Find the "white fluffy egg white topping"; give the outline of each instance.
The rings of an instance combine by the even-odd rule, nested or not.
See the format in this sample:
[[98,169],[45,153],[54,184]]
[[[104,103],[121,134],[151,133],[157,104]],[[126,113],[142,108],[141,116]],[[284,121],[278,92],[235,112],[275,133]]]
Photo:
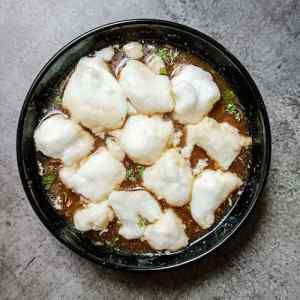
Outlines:
[[213,106],[220,98],[220,92],[218,87],[214,81],[212,75],[199,67],[192,65],[184,65],[179,67],[179,68],[172,80],[172,86],[175,97],[175,101],[174,118],[180,122],[186,124],[193,124],[198,122],[211,110]]
[[63,96],[63,107],[68,110],[75,121],[90,129],[96,135],[107,129],[115,129],[121,127],[125,119],[127,112],[127,102],[125,94],[118,83],[116,79],[110,71],[107,64],[101,56],[96,54],[94,57],[83,57],[78,63],[66,86]]
[[189,162],[183,158],[176,149],[170,149],[164,153],[162,157],[152,166],[148,168],[144,171],[143,178],[143,182],[144,186],[154,193],[159,199],[165,199],[166,202],[172,206],[181,206],[189,202],[190,198],[190,194],[192,189],[193,177]]
[[[242,133],[232,124],[218,121],[209,114],[222,98],[226,106],[225,95],[219,88],[211,74],[198,66],[179,60],[181,56],[170,48],[157,48],[134,41],[121,46],[117,45],[106,47],[95,52],[90,56],[81,58],[69,78],[62,94],[62,103],[56,112],[51,112],[44,117],[35,129],[34,138],[36,149],[49,159],[48,164],[54,159],[57,164],[55,178],[64,188],[64,194],[58,196],[67,208],[71,205],[68,199],[68,190],[80,204],[73,212],[72,218],[75,228],[82,232],[96,231],[103,240],[114,232],[113,238],[131,243],[139,243],[151,249],[159,251],[175,251],[187,246],[190,239],[187,228],[191,223],[196,228],[209,229],[215,222],[216,210],[242,187],[243,179],[239,172],[235,173],[232,165],[238,159],[243,148],[247,148],[252,143],[251,138]],[[240,119],[241,114],[235,103],[231,102],[229,108],[224,107],[223,114],[237,113]],[[51,194],[56,192],[55,183],[48,178],[46,182]],[[123,62],[116,73],[113,66],[115,58]],[[50,171],[46,165],[40,171],[41,176]],[[205,154],[196,157],[198,147]],[[232,91],[226,96],[235,97]],[[112,244],[111,238],[106,245]]]
[[121,226],[118,233],[127,239],[136,239],[142,237],[144,233],[145,229],[145,222],[153,223],[159,219],[162,213],[160,206],[153,196],[149,192],[142,190],[136,191],[115,191],[110,194],[109,199],[109,204],[115,212],[119,220],[120,220]]
[[160,116],[156,116],[150,117],[142,115],[137,115],[133,116],[130,116],[122,129],[114,133],[119,139],[121,147],[124,151],[134,162],[145,165],[151,165],[158,159],[159,159],[170,143],[174,130],[172,122],[163,120]]
[[222,204],[233,191],[237,189],[242,185],[242,181],[237,175],[230,172],[223,172],[219,170],[217,171],[206,169],[195,179],[193,187],[192,195],[191,208],[191,212],[194,219],[202,228],[206,229],[213,225],[215,218],[215,212],[218,207]]
[[101,146],[100,148],[84,160],[78,166],[64,167],[60,169],[59,174],[61,181],[69,188],[93,202],[99,202],[105,199],[109,194],[111,192],[121,184],[125,177],[126,171],[122,163],[114,157],[108,150]]
[[104,230],[113,219],[114,217],[114,213],[108,204],[108,201],[104,201],[100,203],[88,203],[84,208],[77,209],[73,217],[74,225],[76,229],[83,232],[93,230],[97,231]]
[[57,159],[61,159],[66,166],[72,165],[88,155],[92,151],[94,143],[94,139],[91,135],[75,122],[61,113],[46,116],[37,127],[34,134],[36,149],[45,155]]
[[196,125],[189,125],[186,129],[187,131],[186,146],[183,150],[185,156],[190,156],[195,144],[197,145],[205,150],[210,157],[216,161],[223,170],[227,170],[239,154],[242,148],[251,145],[251,138],[241,135],[236,128],[227,123],[219,123],[212,118],[206,117]]
[[167,76],[154,73],[150,68],[140,61],[134,60],[129,60],[128,62],[121,72],[119,82],[133,106],[141,113],[148,114],[171,112],[173,110],[174,104],[171,92],[171,84],[169,79]]

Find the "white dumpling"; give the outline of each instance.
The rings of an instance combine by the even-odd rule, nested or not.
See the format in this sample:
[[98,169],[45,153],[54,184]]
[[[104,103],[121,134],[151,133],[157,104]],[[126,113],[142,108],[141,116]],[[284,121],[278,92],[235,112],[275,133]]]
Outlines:
[[197,145],[205,150],[210,157],[217,162],[220,167],[224,170],[228,169],[240,152],[242,147],[245,147],[251,144],[251,138],[240,135],[238,129],[226,123],[220,123],[212,118],[206,117],[196,125],[187,125],[187,133],[186,146],[183,150],[184,156],[189,157],[193,149],[194,145]]
[[176,214],[172,209],[165,210],[165,212],[157,222],[153,224],[147,226],[144,234],[144,238],[149,244],[153,249],[160,250],[177,250],[184,247],[188,244],[188,238],[185,232],[185,226],[180,218]]
[[126,94],[133,105],[140,113],[151,114],[168,112],[172,111],[174,106],[171,91],[171,85],[168,76],[158,75],[153,72],[144,64],[135,60],[129,60],[121,72],[119,81]]
[[137,42],[130,42],[126,44],[123,47],[124,53],[125,51],[126,56],[132,59],[138,59],[142,58],[144,54],[143,53],[143,47],[141,43]]
[[66,86],[63,97],[63,107],[69,110],[73,119],[91,130],[96,134],[100,134],[103,130],[120,128],[123,124],[127,113],[127,104],[126,97],[121,88],[118,82],[111,73],[103,59],[96,57],[83,57],[78,63]]
[[147,56],[145,60],[146,65],[155,73],[157,74],[166,75],[165,73],[166,71],[166,67],[164,62],[160,56],[156,54],[152,54],[148,56]]
[[71,165],[89,154],[92,150],[94,146],[94,139],[88,132],[82,129],[79,125],[60,113],[46,117],[39,125],[34,132],[34,139],[37,150],[42,152],[45,155],[52,158],[61,159],[65,165]]
[[105,199],[108,195],[111,192],[120,185],[125,178],[126,171],[122,163],[113,157],[110,152],[103,147],[101,147],[84,161],[82,161],[79,167],[74,166],[72,167],[63,167],[59,172],[59,176],[64,184],[75,192],[80,194],[86,198],[93,202],[98,202]]
[[193,180],[192,173],[189,163],[179,154],[177,150],[172,149],[165,152],[161,158],[151,167],[145,169],[143,176],[143,185],[155,194],[159,198],[163,198],[169,204],[173,206],[181,206],[185,204],[189,201],[190,195],[192,188],[192,184]]
[[223,172],[219,170],[217,171],[206,169],[198,176],[194,182],[193,191],[192,190],[191,213],[193,218],[202,228],[206,229],[210,227],[214,223],[215,219],[215,212],[218,207],[222,204],[231,193],[237,189],[242,185],[242,181],[236,174],[229,172]]
[[121,224],[119,231],[120,235],[127,239],[137,239],[143,236],[145,228],[145,222],[142,220],[144,219],[148,222],[152,223],[159,219],[161,215],[161,209],[157,201],[152,197],[150,193],[142,190],[136,191],[115,191],[110,194],[109,199],[109,204],[113,209]]
[[73,218],[74,225],[77,230],[85,232],[86,231],[93,230],[97,231],[105,229],[108,225],[114,218],[114,214],[112,210],[108,205],[108,201],[104,201],[100,203],[91,203],[87,204],[84,208],[80,208],[75,211]]
[[130,116],[122,129],[117,132],[121,147],[134,162],[146,165],[151,165],[158,159],[165,150],[171,140],[173,132],[173,125],[171,121],[164,121],[161,117],[157,116],[150,117],[141,115],[136,115],[134,116]]
[[179,68],[172,80],[172,90],[174,94],[175,100],[174,118],[184,124],[193,124],[199,122],[211,110],[213,106],[220,98],[220,92],[210,73],[205,71],[199,67],[192,65],[184,65]]

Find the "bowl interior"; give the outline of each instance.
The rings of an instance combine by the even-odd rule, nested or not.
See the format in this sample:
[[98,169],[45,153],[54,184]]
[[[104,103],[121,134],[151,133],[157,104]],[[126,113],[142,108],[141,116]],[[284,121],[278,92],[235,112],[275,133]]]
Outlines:
[[[247,72],[237,60],[225,49],[213,40],[199,32],[184,26],[164,21],[148,20],[132,20],[113,24],[98,28],[89,32],[74,40],[57,53],[47,64],[40,73],[33,84],[26,98],[19,121],[17,144],[18,163],[21,177],[25,191],[35,211],[49,230],[61,241],[79,254],[96,262],[117,268],[136,270],[153,270],[171,268],[199,258],[211,251],[227,239],[245,219],[262,190],[268,172],[270,157],[270,133],[267,115],[260,95],[253,81]],[[231,84],[238,96],[244,108],[249,124],[249,132],[253,139],[252,156],[248,179],[243,192],[224,218],[204,236],[193,242],[183,250],[174,253],[157,255],[130,254],[115,252],[107,249],[96,247],[79,233],[74,228],[58,215],[49,203],[47,196],[43,191],[37,168],[33,138],[33,132],[38,123],[49,92],[75,65],[78,60],[92,51],[112,44],[121,43],[134,40],[141,40],[159,43],[168,43],[180,49],[187,50],[201,57],[213,66],[216,71],[220,74]]]

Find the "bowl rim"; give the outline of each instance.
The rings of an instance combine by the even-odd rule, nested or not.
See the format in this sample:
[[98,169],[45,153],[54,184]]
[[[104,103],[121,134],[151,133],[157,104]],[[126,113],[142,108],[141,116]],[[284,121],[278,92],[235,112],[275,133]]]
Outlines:
[[[51,234],[64,245],[82,257],[101,265],[109,267],[113,269],[132,271],[154,271],[167,270],[179,267],[200,259],[208,255],[228,240],[242,225],[253,209],[259,197],[261,197],[269,173],[271,158],[271,132],[269,120],[266,108],[261,95],[254,81],[246,69],[236,57],[222,45],[209,36],[196,29],[190,27],[179,23],[160,19],[146,18],[140,18],[136,19],[127,19],[109,23],[95,27],[82,34],[79,35],[66,44],[55,53],[47,62],[37,74],[26,95],[20,111],[17,128],[16,141],[17,162],[20,178],[26,195],[33,209],[41,221]],[[75,247],[61,238],[45,218],[33,200],[28,183],[28,179],[23,165],[22,148],[22,144],[24,120],[31,97],[37,85],[44,75],[55,61],[66,51],[75,44],[83,40],[96,32],[108,30],[117,27],[127,26],[128,25],[163,25],[175,28],[194,35],[198,36],[211,44],[219,50],[232,61],[251,86],[256,100],[259,104],[264,127],[265,143],[265,155],[263,161],[264,167],[262,171],[261,179],[258,183],[257,191],[243,216],[230,233],[207,251],[195,257],[171,265],[139,268],[138,266],[134,267],[125,265],[120,265],[113,263],[99,261],[87,252]]]

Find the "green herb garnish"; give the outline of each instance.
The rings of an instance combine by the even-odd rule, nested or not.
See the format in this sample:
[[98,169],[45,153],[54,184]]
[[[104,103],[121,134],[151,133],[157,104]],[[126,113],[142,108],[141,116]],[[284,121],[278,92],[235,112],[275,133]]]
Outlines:
[[158,55],[160,56],[162,60],[167,61],[170,63],[174,63],[179,53],[176,49],[174,50],[175,49],[164,48],[160,48],[158,51]]
[[240,122],[241,118],[241,113],[239,109],[237,108],[236,104],[232,103],[230,103],[226,105],[225,111],[233,115],[238,122]]
[[136,167],[138,174],[139,178],[142,178],[143,176],[143,175],[145,168],[145,167],[140,165]]
[[132,168],[128,168],[126,171],[126,180],[132,181],[133,182],[138,180],[142,178],[145,167],[140,165],[135,166],[137,167]]
[[223,93],[223,99],[226,105],[227,104],[231,103],[235,100],[236,96],[234,92],[232,92],[234,91],[230,89],[226,89]]
[[52,186],[55,180],[55,176],[50,174],[42,176],[42,183],[44,187],[47,191],[50,190],[50,189]]
[[120,238],[118,236],[114,236],[110,239],[112,240],[106,240],[104,241],[107,246],[112,247],[118,249],[116,246],[116,245]]
[[225,111],[228,113],[232,114],[239,123],[241,119],[241,111],[240,111],[235,103],[236,96],[232,89],[226,89],[223,93],[223,98],[225,106]]
[[166,68],[160,68],[160,75],[167,75],[167,72]]
[[147,220],[146,219],[141,217],[142,216],[139,216],[138,225],[141,229],[144,229],[147,224]]
[[134,170],[130,168],[126,170],[126,180],[132,181],[136,181],[135,174],[134,175]]
[[164,48],[162,48],[158,50],[158,54],[161,58],[163,60],[167,60],[168,56],[168,49]]
[[62,98],[60,96],[56,96],[54,99],[53,103],[55,104],[53,105],[62,105]]
[[171,48],[170,52],[169,56],[170,54],[170,59],[173,64],[176,59],[179,53],[177,50],[172,50]]

